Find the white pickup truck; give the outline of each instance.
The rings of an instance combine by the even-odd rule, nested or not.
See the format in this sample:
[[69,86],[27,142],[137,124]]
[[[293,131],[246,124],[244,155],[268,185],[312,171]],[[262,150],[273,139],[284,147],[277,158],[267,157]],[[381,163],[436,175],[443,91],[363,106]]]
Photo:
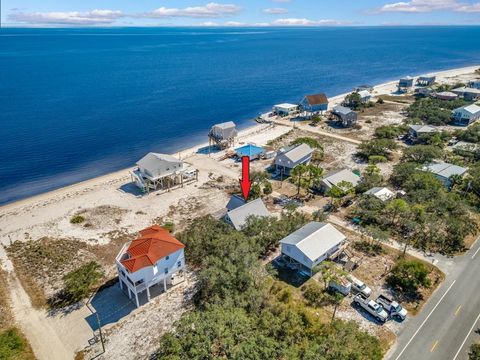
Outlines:
[[383,308],[389,312],[391,317],[396,317],[402,320],[402,322],[406,318],[408,313],[406,309],[405,309],[397,302],[383,295],[380,295],[376,300]]
[[368,298],[371,295],[372,291],[365,283],[352,275],[348,275],[347,278],[350,281],[352,285],[352,290],[363,295]]
[[383,323],[387,321],[389,316],[387,312],[385,311],[383,307],[373,300],[370,300],[363,295],[359,294],[354,297],[354,302],[360,306],[365,310],[375,317],[378,320]]

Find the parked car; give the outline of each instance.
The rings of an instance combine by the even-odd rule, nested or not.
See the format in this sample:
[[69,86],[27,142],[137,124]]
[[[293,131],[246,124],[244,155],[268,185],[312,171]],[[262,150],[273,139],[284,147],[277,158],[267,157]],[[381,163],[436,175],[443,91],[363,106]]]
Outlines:
[[352,283],[352,290],[357,293],[359,293],[363,295],[368,298],[371,295],[372,291],[366,284],[357,278],[352,275],[350,275],[346,278]]
[[402,321],[406,318],[408,313],[407,310],[402,307],[399,303],[383,295],[380,295],[376,300],[385,310],[389,312],[391,317],[395,317],[401,319]]
[[328,287],[333,290],[338,292],[345,296],[349,295],[351,291],[352,285],[350,282],[343,278],[339,278],[334,280],[330,280]]
[[354,303],[358,304],[361,307],[381,322],[384,323],[387,321],[389,316],[382,306],[373,300],[370,300],[361,294],[359,294],[354,297]]

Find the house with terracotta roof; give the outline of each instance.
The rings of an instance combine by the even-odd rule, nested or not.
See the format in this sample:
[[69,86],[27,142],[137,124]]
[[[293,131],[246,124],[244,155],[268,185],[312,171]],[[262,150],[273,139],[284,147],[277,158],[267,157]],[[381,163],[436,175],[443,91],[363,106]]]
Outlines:
[[313,113],[317,113],[325,111],[328,109],[328,101],[327,96],[323,93],[319,93],[321,94],[309,95],[305,96],[300,103],[300,106],[303,111],[313,114]]
[[166,292],[169,286],[172,286],[184,280],[185,259],[184,252],[185,245],[172,236],[169,231],[157,225],[155,225],[140,231],[137,239],[125,244],[117,256],[116,259],[120,287],[139,308],[140,304],[140,298],[146,298],[147,302],[150,301],[153,289],[156,292],[162,291]]

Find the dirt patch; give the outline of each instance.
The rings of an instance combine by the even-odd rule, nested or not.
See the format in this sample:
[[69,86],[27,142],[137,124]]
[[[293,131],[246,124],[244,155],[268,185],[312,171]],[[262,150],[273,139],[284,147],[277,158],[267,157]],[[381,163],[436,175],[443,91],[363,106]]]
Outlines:
[[129,211],[119,207],[106,205],[102,205],[97,207],[86,209],[81,210],[75,213],[71,220],[80,217],[84,219],[83,221],[78,221],[77,226],[81,226],[86,228],[97,229],[113,228],[117,226],[121,223],[123,216]]

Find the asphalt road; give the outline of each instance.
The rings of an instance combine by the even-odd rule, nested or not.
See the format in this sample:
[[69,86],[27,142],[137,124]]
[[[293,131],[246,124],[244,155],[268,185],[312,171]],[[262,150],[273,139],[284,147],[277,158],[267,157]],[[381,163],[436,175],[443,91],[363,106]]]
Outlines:
[[474,331],[480,328],[480,240],[474,245],[466,254],[455,258],[443,284],[437,290],[425,306],[419,315],[410,318],[406,321],[395,346],[385,357],[390,360],[468,360],[468,351],[471,344],[480,340],[480,335]]

